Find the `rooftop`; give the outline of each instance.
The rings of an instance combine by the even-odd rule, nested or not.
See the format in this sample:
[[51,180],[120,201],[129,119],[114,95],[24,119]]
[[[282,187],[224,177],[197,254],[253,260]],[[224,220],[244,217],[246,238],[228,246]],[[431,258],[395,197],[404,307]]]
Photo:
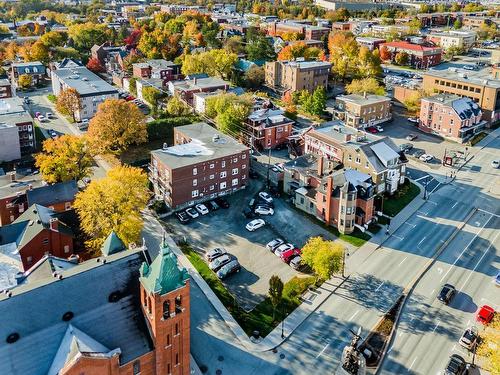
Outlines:
[[334,142],[338,144],[343,144],[355,146],[359,146],[373,142],[378,139],[378,137],[345,125],[341,120],[334,120],[329,122],[324,123],[318,127],[312,129],[306,133],[307,135],[319,138],[326,142]]
[[476,71],[472,71],[459,68],[449,68],[446,70],[436,70],[431,68],[431,69],[424,73],[424,77],[429,76],[462,82],[468,82],[472,84],[485,87],[500,88],[500,80],[492,78],[490,68],[486,68]]
[[394,42],[389,42],[382,44],[385,46],[404,49],[408,50],[424,52],[425,51],[437,51],[435,52],[441,51],[441,47],[430,46],[426,46],[418,44],[411,43],[406,41],[392,41]]
[[330,62],[316,61],[285,61],[282,63],[292,67],[296,67],[300,69],[306,69],[329,68],[332,66]]
[[344,101],[345,102],[354,103],[360,105],[368,105],[377,104],[383,102],[390,102],[390,98],[385,96],[370,94],[363,95],[355,94],[351,94],[349,95],[341,95],[337,96],[336,100]]
[[13,182],[12,177],[9,173],[0,177],[0,198],[15,196],[19,192],[23,192],[31,188],[39,187],[44,186],[44,182],[41,179],[40,175],[27,174],[29,173],[24,174],[16,173],[15,177]]
[[229,82],[223,80],[223,79],[215,77],[200,78],[194,77],[196,78],[169,82],[169,85],[172,84],[176,90],[187,91],[198,90],[202,90],[207,88],[229,86]]
[[52,74],[54,74],[69,87],[76,89],[81,96],[88,96],[112,93],[118,93],[117,89],[96,75],[85,67],[74,67],[70,68],[64,68],[55,70]]
[[475,103],[472,99],[465,97],[461,97],[457,95],[451,94],[440,94],[425,98],[426,101],[439,104],[448,106],[454,109],[458,116],[463,120],[471,118],[474,116],[478,116],[481,112],[481,111],[477,103]]
[[27,191],[27,196],[29,205],[35,204],[35,203],[43,206],[47,206],[66,202],[73,201],[78,191],[78,187],[76,181],[70,181],[64,182],[43,186]]
[[174,168],[179,168],[240,153],[248,150],[248,148],[230,137],[221,133],[206,123],[197,123],[189,125],[177,127],[174,129],[192,140],[188,143],[176,145],[162,149],[152,151],[151,153],[159,159],[162,163]]

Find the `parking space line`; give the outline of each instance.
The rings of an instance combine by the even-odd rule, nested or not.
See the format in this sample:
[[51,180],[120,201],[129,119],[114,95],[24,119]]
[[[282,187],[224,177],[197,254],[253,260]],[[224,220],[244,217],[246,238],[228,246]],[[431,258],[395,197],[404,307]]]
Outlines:
[[430,176],[428,175],[426,175],[424,176],[414,180],[415,181],[417,182]]
[[436,187],[429,193],[432,194],[435,190],[436,192],[437,188],[442,184],[440,183],[439,182],[437,186],[436,184]]
[[419,247],[426,238],[428,236],[424,236],[420,242],[418,243],[417,247]]
[[415,358],[412,362],[409,368],[408,367],[408,372],[411,372],[411,370],[416,361],[418,357],[415,357]]
[[440,322],[438,322],[432,331],[432,333],[434,333],[436,329],[437,329],[440,324]]
[[410,226],[413,228],[417,225],[409,223],[407,222],[402,223]]
[[418,210],[417,209],[417,213],[418,213],[424,216],[428,216],[426,215],[430,212],[429,211],[425,212]]
[[457,201],[453,204],[452,209],[455,208],[455,207],[458,203],[458,201]]
[[349,319],[348,321],[350,321],[348,322],[352,321],[359,312],[359,310],[357,310]]
[[[426,202],[433,204],[437,206],[438,204],[436,202],[429,200]],[[431,190],[431,193],[435,190],[435,188],[432,192]]]
[[402,264],[407,258],[406,256],[398,265],[398,266],[402,265]]
[[320,352],[316,357],[317,360],[324,352],[330,344],[330,341],[329,341]]
[[393,234],[392,236],[399,239],[400,240],[404,240],[404,237],[401,237]]
[[376,292],[383,286],[384,282],[385,281],[381,282],[381,284],[375,289],[375,293]]
[[478,207],[478,211],[480,211],[496,217],[500,217],[500,215],[492,213],[492,212],[479,208]]

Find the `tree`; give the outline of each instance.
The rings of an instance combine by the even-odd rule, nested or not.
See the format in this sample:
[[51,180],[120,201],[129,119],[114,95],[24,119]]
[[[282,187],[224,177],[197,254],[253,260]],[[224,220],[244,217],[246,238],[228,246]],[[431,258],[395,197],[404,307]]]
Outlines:
[[303,42],[298,42],[287,46],[282,49],[278,55],[278,60],[285,61],[290,60],[294,60],[300,57],[304,57],[306,59],[317,59],[321,51],[318,47],[309,47]]
[[93,160],[88,148],[87,143],[85,138],[71,135],[63,135],[54,139],[48,139],[43,142],[43,151],[36,155],[36,165],[40,170],[42,177],[46,182],[51,183],[64,182],[72,180],[79,180],[90,175]]
[[341,272],[343,264],[344,248],[340,243],[331,241],[325,240],[320,237],[311,237],[302,249],[302,253],[301,256],[304,263],[311,267],[311,268],[319,279],[326,280],[330,278],[335,273]]
[[26,74],[21,74],[18,79],[18,83],[20,88],[25,89],[29,88],[32,84],[32,78],[30,75]]
[[91,57],[93,58],[90,58],[86,66],[88,69],[95,73],[105,72],[105,69],[97,58]]
[[390,51],[388,50],[387,46],[383,45],[380,49],[380,58],[384,61],[390,60],[392,56]]
[[225,41],[224,47],[228,52],[238,54],[242,53],[245,51],[243,43],[243,38],[240,36],[232,36]]
[[76,89],[72,88],[68,88],[60,92],[57,98],[56,109],[64,115],[68,115],[72,117],[73,121],[76,121],[76,113],[81,110],[81,103],[80,96]]
[[104,24],[96,24],[91,22],[87,22],[87,23],[71,25],[68,30],[68,35],[73,41],[75,46],[79,51],[87,53],[91,48],[95,44],[99,45],[103,43],[108,39],[107,34],[107,26]]
[[130,79],[129,77],[129,91],[132,95],[137,96],[137,80],[135,77],[131,77]]
[[343,81],[348,77],[352,77],[356,75],[358,71],[358,62],[359,46],[354,37],[351,33],[341,32],[336,32],[331,34],[328,41],[328,45],[330,53],[330,61],[333,63],[332,72],[335,78]]
[[405,65],[408,63],[409,59],[409,57],[407,53],[405,52],[398,52],[395,57],[395,60],[396,64],[401,65]]
[[379,83],[375,78],[366,78],[364,79],[354,80],[346,86],[346,91],[350,94],[363,94],[363,93],[379,95],[385,95],[386,93],[384,88]]
[[99,105],[96,115],[90,120],[88,131],[88,136],[93,150],[97,153],[111,153],[120,154],[127,149],[130,145],[143,143],[147,141],[147,130],[144,114],[132,103],[119,99],[108,99]]
[[310,108],[303,108],[311,114],[319,116],[322,115],[326,108],[326,99],[327,101],[326,91],[323,86],[318,86],[314,91],[309,102]]
[[86,244],[96,252],[108,236],[113,230],[123,242],[127,245],[138,241],[143,224],[141,212],[145,207],[149,198],[148,183],[147,175],[139,168],[120,166],[109,171],[106,177],[101,179],[92,181],[85,190],[77,194],[74,205],[80,220],[81,228],[88,238]]
[[[248,41],[246,48],[247,58],[251,61],[271,61],[275,59],[276,55],[273,47],[267,38],[264,36],[259,35],[255,39]],[[247,36],[248,39],[248,33]]]
[[66,43],[67,39],[67,34],[65,33],[60,32],[56,31],[49,31],[42,35],[39,40],[46,46],[50,48],[53,47],[62,46]]
[[179,97],[175,96],[173,96],[168,102],[166,108],[167,113],[171,116],[175,117],[179,117],[188,115],[191,111],[190,107],[182,101]]
[[211,76],[217,76],[224,79],[228,79],[232,72],[234,65],[238,59],[237,55],[222,49],[218,49],[191,55],[185,55],[182,66],[182,72],[184,75],[200,73],[206,73]]
[[448,48],[447,48],[445,52],[445,57],[450,60],[452,60],[456,55],[460,55],[464,53],[465,51],[461,48],[457,46],[452,46]]
[[382,73],[381,62],[380,56],[378,50],[370,51],[367,47],[362,46],[359,50],[357,61],[357,72],[354,74],[359,77],[374,77],[378,76]]
[[418,90],[408,96],[403,102],[405,106],[409,113],[416,115],[418,115],[418,114],[420,110],[421,99],[424,95],[422,91]]
[[254,65],[249,68],[244,77],[246,84],[247,87],[255,89],[261,86],[265,79],[265,72],[263,68],[256,65]]
[[21,47],[19,51],[25,61],[29,62],[30,61],[39,61],[43,63],[47,63],[50,60],[49,55],[49,48],[44,44],[40,41],[31,44],[27,44]]
[[231,136],[235,137],[235,135],[240,134],[244,122],[250,113],[250,109],[239,102],[228,107],[221,113],[215,119],[218,129],[222,132]]
[[458,30],[462,28],[462,23],[460,19],[458,19],[454,21],[453,28],[457,30]]
[[275,312],[277,307],[280,303],[282,301],[283,291],[284,285],[281,279],[276,275],[271,276],[271,277],[269,281],[269,289],[268,293],[271,303],[273,307],[273,322],[275,319]]
[[147,86],[142,88],[142,95],[145,101],[151,105],[151,106],[156,107],[158,103],[158,100],[161,98],[162,94],[157,88],[149,86]]
[[482,356],[486,358],[486,364],[485,369],[489,371],[492,374],[500,374],[500,352],[499,348],[500,344],[500,316],[497,311],[493,319],[490,323],[484,330],[481,334],[481,341],[477,353]]

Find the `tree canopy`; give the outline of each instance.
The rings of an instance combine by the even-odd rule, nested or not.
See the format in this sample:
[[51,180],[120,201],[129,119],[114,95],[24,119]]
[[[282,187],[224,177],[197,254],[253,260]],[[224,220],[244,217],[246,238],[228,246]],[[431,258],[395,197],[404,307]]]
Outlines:
[[344,247],[337,242],[329,241],[319,237],[311,237],[303,247],[301,256],[304,263],[311,267],[311,268],[320,279],[327,280],[334,274],[342,271],[344,251]]
[[76,48],[80,51],[87,53],[91,48],[95,44],[99,45],[105,42],[108,38],[108,27],[104,24],[98,24],[91,22],[86,23],[78,24],[71,25],[68,30],[68,35],[72,40]]
[[216,49],[205,52],[184,56],[182,67],[182,73],[186,75],[200,73],[205,73],[211,76],[217,76],[223,79],[229,79],[231,75],[234,65],[238,59],[237,55],[226,50],[222,49]]
[[374,78],[366,78],[358,80],[354,80],[346,86],[346,91],[350,94],[362,94],[366,92],[367,94],[384,95],[386,94],[384,87]]
[[18,79],[18,83],[21,88],[25,89],[31,86],[32,84],[32,79],[31,75],[25,74],[21,74]]
[[68,88],[60,92],[57,98],[56,109],[63,114],[72,116],[73,121],[76,121],[76,114],[81,108],[81,103],[79,94],[76,89],[72,88]]

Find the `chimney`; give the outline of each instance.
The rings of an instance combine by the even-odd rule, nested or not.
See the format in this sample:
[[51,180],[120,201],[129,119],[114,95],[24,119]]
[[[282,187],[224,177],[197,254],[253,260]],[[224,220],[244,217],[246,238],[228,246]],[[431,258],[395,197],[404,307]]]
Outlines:
[[78,264],[79,262],[79,256],[75,254],[72,254],[68,259],[68,261],[73,262],[71,263]]
[[323,169],[324,161],[322,156],[320,156],[317,161],[317,173],[319,177],[322,177],[323,173]]
[[17,172],[13,171],[8,173],[9,177],[9,179],[12,183],[13,182],[16,180],[16,173]]
[[367,94],[365,90],[363,93],[364,100],[365,99],[367,98]]
[[50,221],[50,229],[54,231],[58,231],[58,218],[51,218]]
[[329,225],[331,221],[331,203],[333,187],[333,176],[329,176],[327,180],[327,185],[325,195],[326,193],[326,198],[325,217],[325,221],[327,225]]
[[197,83],[197,77],[195,77],[197,76],[193,77],[193,85],[196,85]]
[[345,134],[344,135],[344,140],[346,143],[351,141],[351,139],[352,135],[347,133]]

